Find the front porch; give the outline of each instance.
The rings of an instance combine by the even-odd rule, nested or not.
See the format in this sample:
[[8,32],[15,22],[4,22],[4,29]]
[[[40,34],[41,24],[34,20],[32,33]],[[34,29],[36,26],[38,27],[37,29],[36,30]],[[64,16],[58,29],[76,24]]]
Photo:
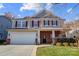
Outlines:
[[62,34],[64,34],[66,37],[67,33],[65,32],[69,30],[67,29],[41,29],[39,30],[38,31],[38,40],[39,44],[49,44],[53,43],[53,38],[58,37]]

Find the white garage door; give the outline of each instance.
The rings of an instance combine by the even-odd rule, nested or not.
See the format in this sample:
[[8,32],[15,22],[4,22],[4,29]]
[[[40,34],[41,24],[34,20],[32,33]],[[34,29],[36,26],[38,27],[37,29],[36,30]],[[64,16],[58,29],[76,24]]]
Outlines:
[[35,44],[36,34],[36,32],[10,32],[10,37],[11,39],[10,43],[13,44]]

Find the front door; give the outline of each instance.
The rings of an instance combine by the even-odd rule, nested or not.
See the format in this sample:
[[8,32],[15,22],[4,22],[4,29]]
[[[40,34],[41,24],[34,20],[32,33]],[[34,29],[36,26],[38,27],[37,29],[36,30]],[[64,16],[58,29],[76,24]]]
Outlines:
[[52,43],[52,31],[40,31],[40,43],[43,44],[48,44]]

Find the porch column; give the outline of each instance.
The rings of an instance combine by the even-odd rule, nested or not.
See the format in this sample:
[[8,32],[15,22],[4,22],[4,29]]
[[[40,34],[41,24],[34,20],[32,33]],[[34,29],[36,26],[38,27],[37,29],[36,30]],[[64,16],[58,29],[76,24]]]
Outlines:
[[40,30],[38,30],[38,44],[40,44]]
[[67,34],[68,34],[67,32],[65,33],[66,35],[67,38]]
[[52,38],[55,38],[55,31],[53,29],[52,34]]
[[55,42],[55,38],[54,40],[55,36],[55,31],[53,29],[52,34],[52,42],[54,45]]

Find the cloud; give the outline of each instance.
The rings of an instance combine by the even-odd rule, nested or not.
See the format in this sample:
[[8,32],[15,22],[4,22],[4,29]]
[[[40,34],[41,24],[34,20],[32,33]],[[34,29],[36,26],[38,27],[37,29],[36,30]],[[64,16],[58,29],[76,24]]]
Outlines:
[[45,7],[45,9],[50,10],[51,8],[54,4],[50,3],[47,3]]
[[79,18],[79,17],[75,17],[74,20],[78,20]]
[[67,11],[68,13],[72,12],[73,8],[69,8]]
[[37,12],[41,10],[46,9],[48,10],[52,8],[51,7],[55,4],[49,3],[47,3],[46,6],[45,4],[43,8],[41,3],[25,3],[21,5],[23,6],[20,7],[20,11],[29,10],[35,10]]
[[19,17],[21,17],[21,15],[16,15]]
[[37,13],[42,10],[44,9],[49,10],[51,10],[51,7],[55,4],[51,3],[46,3],[45,5],[40,3],[26,3],[22,4],[22,6],[20,8],[21,13],[23,11],[29,10],[33,10]]
[[0,9],[4,8],[4,5],[2,4],[0,4]]
[[20,11],[29,10],[36,10],[37,11],[41,9],[40,3],[26,3],[28,4],[23,4],[20,9]]

